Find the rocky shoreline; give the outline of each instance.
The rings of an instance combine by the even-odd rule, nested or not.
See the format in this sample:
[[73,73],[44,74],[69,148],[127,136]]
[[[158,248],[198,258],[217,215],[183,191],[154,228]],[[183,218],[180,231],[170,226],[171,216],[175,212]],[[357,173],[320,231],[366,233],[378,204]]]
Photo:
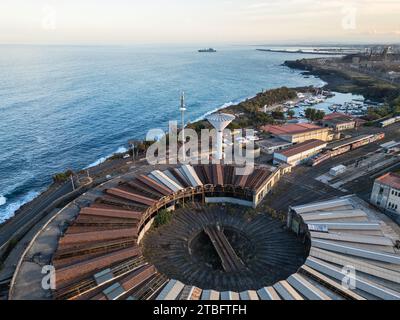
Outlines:
[[304,59],[292,61],[285,61],[284,65],[290,68],[303,71],[309,75],[313,75],[318,77],[327,83],[325,89],[343,93],[349,93],[361,95],[368,99],[380,102],[384,102],[391,104],[396,98],[400,97],[400,87],[396,85],[368,74],[347,69],[344,67],[339,68],[340,62],[340,58],[326,58],[322,59],[318,58],[312,59]]

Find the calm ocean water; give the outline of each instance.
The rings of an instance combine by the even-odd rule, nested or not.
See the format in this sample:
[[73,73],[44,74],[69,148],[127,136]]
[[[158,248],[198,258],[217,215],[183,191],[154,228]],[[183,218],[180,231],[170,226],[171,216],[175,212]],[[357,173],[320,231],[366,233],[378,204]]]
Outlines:
[[286,60],[297,59],[305,55],[259,52],[253,47],[217,47],[218,54],[199,54],[196,47],[133,47],[37,46],[0,46],[0,222],[9,217],[23,204],[32,199],[50,183],[52,174],[70,169],[80,169],[90,165],[126,146],[128,139],[143,138],[150,128],[166,128],[169,120],[179,119],[178,105],[181,90],[185,91],[187,99],[188,119],[194,121],[208,112],[227,104],[238,102],[264,89],[286,86],[322,85],[322,81],[315,78],[304,78],[300,73],[280,65]]

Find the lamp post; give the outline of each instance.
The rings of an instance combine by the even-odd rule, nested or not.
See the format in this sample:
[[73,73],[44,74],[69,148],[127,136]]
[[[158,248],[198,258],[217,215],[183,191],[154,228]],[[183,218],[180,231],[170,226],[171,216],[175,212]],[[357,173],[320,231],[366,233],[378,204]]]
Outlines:
[[185,163],[186,159],[185,140],[185,133],[184,128],[185,130],[185,125],[184,114],[186,110],[185,101],[184,92],[182,92],[181,99],[180,109],[181,115],[181,122],[182,128],[181,132],[182,136],[182,159]]

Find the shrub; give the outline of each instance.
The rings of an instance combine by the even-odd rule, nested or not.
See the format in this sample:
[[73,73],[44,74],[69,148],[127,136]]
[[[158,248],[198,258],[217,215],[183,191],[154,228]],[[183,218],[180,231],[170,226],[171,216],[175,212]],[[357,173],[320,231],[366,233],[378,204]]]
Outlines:
[[155,227],[157,228],[167,224],[171,221],[172,217],[172,212],[169,211],[164,209],[159,212],[155,219]]
[[53,176],[53,181],[56,183],[64,182],[68,180],[69,179],[72,174],[73,176],[73,171],[71,170],[67,170],[66,172],[62,173],[57,173],[54,175]]

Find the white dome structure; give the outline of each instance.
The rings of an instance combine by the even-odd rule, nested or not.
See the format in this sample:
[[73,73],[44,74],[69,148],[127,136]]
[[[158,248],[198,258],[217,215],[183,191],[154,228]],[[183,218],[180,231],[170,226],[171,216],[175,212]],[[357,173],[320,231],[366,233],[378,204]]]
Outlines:
[[211,124],[217,131],[217,159],[222,161],[223,157],[223,131],[235,118],[235,116],[229,114],[221,113],[216,113],[207,117],[207,119]]

